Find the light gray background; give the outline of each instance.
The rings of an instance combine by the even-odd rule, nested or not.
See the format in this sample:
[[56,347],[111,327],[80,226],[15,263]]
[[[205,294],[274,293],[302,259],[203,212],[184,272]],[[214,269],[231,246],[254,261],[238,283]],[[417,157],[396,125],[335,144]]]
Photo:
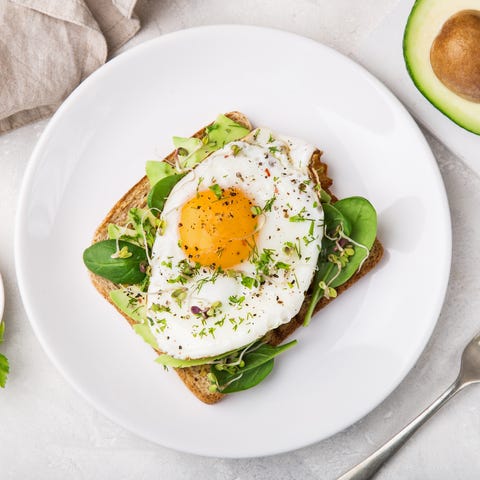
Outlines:
[[[13,258],[13,231],[19,190],[29,156],[47,122],[43,121],[0,137],[0,266],[6,289],[6,343],[0,348],[9,358],[12,366],[7,388],[0,392],[0,475],[2,479],[108,479],[145,478],[184,479],[332,479],[362,459],[401,427],[447,387],[456,374],[460,351],[468,340],[480,327],[480,241],[480,226],[478,219],[480,204],[480,179],[430,135],[426,135],[438,161],[448,194],[453,220],[453,259],[451,279],[443,310],[431,340],[416,366],[392,395],[367,417],[342,433],[320,443],[288,454],[258,459],[232,460],[205,458],[174,452],[138,438],[104,417],[74,391],[53,367],[34,336],[23,309],[16,282]],[[270,26],[302,34],[334,47],[341,52],[354,57],[359,45],[396,4],[397,0],[266,0],[262,1],[204,0],[152,0],[141,2],[139,12],[144,25],[141,32],[124,49],[164,33],[198,25],[221,23],[240,23]],[[417,434],[380,473],[378,479],[467,480],[480,478],[480,385],[462,393]],[[428,285],[416,285],[412,276],[412,288],[423,288],[428,302]]]

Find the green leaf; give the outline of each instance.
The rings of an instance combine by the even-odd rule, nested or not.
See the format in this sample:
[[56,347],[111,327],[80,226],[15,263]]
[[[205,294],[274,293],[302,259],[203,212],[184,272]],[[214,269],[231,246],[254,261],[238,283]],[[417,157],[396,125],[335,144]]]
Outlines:
[[232,393],[252,388],[264,380],[272,371],[274,364],[274,360],[270,358],[270,360],[260,365],[256,368],[248,371],[237,373],[237,379],[232,380],[227,372],[222,371],[215,374],[218,382],[225,385],[228,381],[232,381],[228,386],[221,390],[222,393]]
[[320,193],[320,199],[323,205],[324,204],[330,204],[331,200],[331,196],[324,190],[321,188],[319,189]]
[[0,320],[0,343],[4,342],[3,341],[5,329],[5,322],[4,322]]
[[9,373],[9,364],[8,360],[4,355],[0,354],[0,388],[4,388],[6,383],[7,377]]
[[349,235],[351,231],[351,225],[349,220],[333,205],[327,203],[322,205],[324,213],[324,221],[326,226],[326,230],[329,235],[333,233],[336,228],[341,225],[345,234]]
[[159,212],[162,212],[167,198],[174,187],[178,182],[186,174],[175,174],[166,177],[157,182],[151,190],[148,196],[147,202],[150,209],[155,209]]
[[212,192],[213,192],[217,199],[221,199],[223,195],[223,191],[221,187],[217,184],[215,184],[208,187]]
[[146,161],[146,174],[152,188],[157,182],[166,177],[176,173],[176,169],[165,161]]
[[275,346],[268,344],[262,344],[260,347],[256,348],[249,352],[247,352],[243,359],[245,362],[245,366],[240,370],[247,371],[256,368],[262,364],[277,356],[297,344],[297,339],[287,343],[279,346]]
[[223,368],[220,371],[216,365],[212,365],[211,372],[216,378],[222,393],[231,393],[253,387],[262,381],[271,371],[273,367],[273,358],[290,348],[298,342],[294,340],[286,344],[278,346],[273,346],[269,344],[255,344],[247,351],[243,357],[244,367],[237,366],[233,368]]
[[[338,225],[342,225],[344,234],[349,237],[357,243],[370,249],[376,237],[377,219],[375,210],[369,201],[362,197],[351,197],[340,200],[333,205],[327,204],[322,204],[325,215],[325,231],[332,237]],[[348,262],[338,273],[338,266],[328,261],[328,256],[334,252],[335,243],[325,236],[322,240],[321,249],[318,260],[316,273],[312,282],[313,286],[309,306],[305,315],[303,325],[308,325],[317,304],[324,294],[324,289],[319,286],[321,281],[330,287],[335,288],[343,284],[354,275],[367,255],[365,248],[354,245],[354,255],[349,258]]]
[[139,284],[146,276],[145,270],[147,265],[146,251],[142,248],[129,242],[118,240],[118,246],[120,250],[126,248],[131,255],[126,258],[112,258],[112,255],[117,254],[117,241],[113,240],[105,240],[96,243],[87,248],[83,254],[83,260],[88,269],[93,273],[98,275],[118,284]]
[[[375,240],[377,231],[377,215],[375,210],[371,203],[366,199],[362,197],[349,197],[341,200],[335,203],[335,208],[351,223],[351,231],[347,235],[357,243],[364,246],[370,250]],[[368,254],[365,248],[353,245],[355,252],[341,272],[339,276],[332,282],[331,286],[335,288],[341,285],[350,279],[357,271],[362,262]]]

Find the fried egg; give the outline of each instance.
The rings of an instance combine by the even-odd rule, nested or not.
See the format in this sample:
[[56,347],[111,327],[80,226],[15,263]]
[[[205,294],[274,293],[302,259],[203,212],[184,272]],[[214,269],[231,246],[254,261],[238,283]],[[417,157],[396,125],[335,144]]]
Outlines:
[[260,338],[270,330],[290,321],[299,311],[315,271],[323,229],[323,213],[315,188],[308,175],[308,165],[315,148],[299,140],[279,136],[267,129],[254,130],[243,141],[236,141],[213,153],[181,179],[170,193],[161,216],[164,228],[158,232],[152,249],[151,274],[147,300],[149,326],[161,350],[175,358],[190,359],[216,356],[242,347]]

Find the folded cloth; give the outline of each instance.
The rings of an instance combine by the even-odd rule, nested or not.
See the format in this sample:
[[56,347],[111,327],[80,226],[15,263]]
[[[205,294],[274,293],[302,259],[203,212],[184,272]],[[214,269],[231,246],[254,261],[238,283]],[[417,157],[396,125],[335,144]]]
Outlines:
[[83,80],[106,61],[108,56],[133,36],[140,29],[140,21],[133,11],[137,0],[0,0],[0,134],[52,114],[71,91]]

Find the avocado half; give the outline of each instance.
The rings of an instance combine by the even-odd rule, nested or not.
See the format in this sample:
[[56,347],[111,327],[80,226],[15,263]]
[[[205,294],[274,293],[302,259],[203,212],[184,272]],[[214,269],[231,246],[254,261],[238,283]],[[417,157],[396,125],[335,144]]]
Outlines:
[[[476,21],[477,13],[480,26],[480,0],[416,0],[407,22],[403,42],[403,53],[408,72],[417,88],[435,107],[460,126],[476,134],[480,134],[480,100],[466,98],[461,89],[456,89],[445,75],[442,82],[438,76],[444,73],[434,63],[443,62],[445,72],[449,67],[454,76],[458,74],[459,81],[468,81],[480,89],[479,78],[474,76],[475,71],[480,76],[480,29],[477,30]],[[465,46],[465,39],[472,44],[468,53],[464,48],[458,50],[459,45]],[[452,16],[461,15],[460,23],[455,20],[455,24],[452,28]],[[447,58],[447,54],[457,55],[456,51],[461,53],[457,58]],[[454,28],[456,37],[452,40],[451,29]],[[436,43],[434,55],[431,57],[433,44]],[[471,56],[472,62],[465,60],[467,54]],[[436,68],[436,74],[432,66],[432,59]],[[469,21],[464,21],[464,16]]]

